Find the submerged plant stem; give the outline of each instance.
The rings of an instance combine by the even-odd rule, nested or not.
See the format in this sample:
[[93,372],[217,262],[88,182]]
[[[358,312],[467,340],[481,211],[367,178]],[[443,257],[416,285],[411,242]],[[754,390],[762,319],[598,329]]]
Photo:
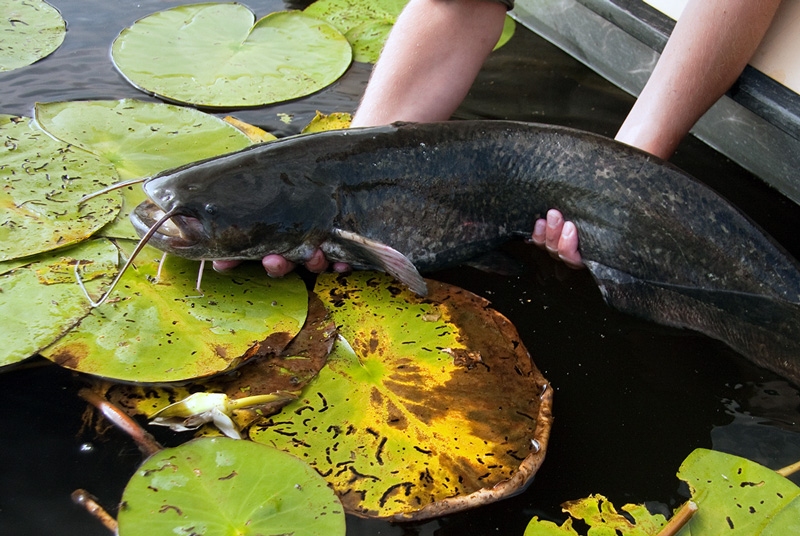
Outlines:
[[146,431],[135,421],[123,412],[118,407],[96,393],[89,389],[84,388],[79,391],[79,396],[94,406],[113,424],[128,434],[137,444],[139,448],[145,456],[150,456],[159,451],[162,450],[162,446]]
[[690,520],[696,512],[698,508],[697,504],[692,501],[687,501],[672,517],[666,525],[658,532],[657,536],[673,536],[679,532]]
[[71,495],[73,502],[84,507],[91,515],[97,519],[109,530],[116,535],[118,531],[118,522],[101,506],[95,500],[88,492],[82,489],[77,489]]

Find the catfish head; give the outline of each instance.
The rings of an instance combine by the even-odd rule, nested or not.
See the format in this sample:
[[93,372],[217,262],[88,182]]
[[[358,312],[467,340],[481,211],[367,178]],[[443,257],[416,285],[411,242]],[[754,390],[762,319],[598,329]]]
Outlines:
[[150,244],[167,253],[194,260],[258,259],[268,254],[278,253],[293,261],[303,261],[323,242],[330,232],[337,210],[332,187],[312,180],[303,165],[295,159],[265,158],[270,147],[266,144],[163,172],[146,180],[143,187],[148,199],[136,207],[130,218],[139,236],[151,233]]

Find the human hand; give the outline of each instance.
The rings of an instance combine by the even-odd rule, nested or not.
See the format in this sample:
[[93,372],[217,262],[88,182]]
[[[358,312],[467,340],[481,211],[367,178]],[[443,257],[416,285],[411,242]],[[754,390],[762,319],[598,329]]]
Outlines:
[[[297,265],[293,262],[286,259],[282,255],[273,254],[265,256],[262,260],[262,265],[270,277],[282,277],[294,270]],[[316,249],[312,255],[303,265],[310,271],[316,273],[320,273],[325,271],[329,268],[330,264],[320,249]],[[214,261],[213,266],[215,270],[222,271],[228,270],[239,264],[242,261]],[[333,271],[340,273],[350,271],[350,266],[346,263],[337,262],[332,265]]]
[[550,209],[547,214],[546,219],[537,220],[530,240],[538,246],[544,248],[554,257],[558,258],[571,268],[578,269],[585,267],[578,249],[578,236],[577,229],[574,223],[570,221],[564,221],[563,215],[558,210]]

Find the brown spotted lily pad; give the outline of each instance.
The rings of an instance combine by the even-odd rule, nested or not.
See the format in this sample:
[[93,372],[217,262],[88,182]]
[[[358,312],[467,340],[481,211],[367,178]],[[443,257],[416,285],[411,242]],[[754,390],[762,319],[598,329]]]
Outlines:
[[488,301],[457,288],[429,280],[430,297],[418,298],[381,273],[359,272],[346,276],[321,275],[315,290],[327,305],[346,342],[338,343],[319,375],[305,388],[301,397],[284,408],[281,413],[253,424],[250,430],[251,439],[283,449],[310,463],[333,485],[349,514],[400,520],[422,519],[454,512],[504,498],[523,488],[543,461],[550,429],[552,390],[533,363],[510,322],[488,306]]

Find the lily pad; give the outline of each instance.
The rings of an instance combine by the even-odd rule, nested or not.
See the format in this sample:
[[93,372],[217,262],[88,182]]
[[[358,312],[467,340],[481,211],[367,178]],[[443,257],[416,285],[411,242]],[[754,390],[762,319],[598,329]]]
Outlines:
[[529,481],[543,460],[551,421],[550,407],[552,391],[531,360],[510,322],[487,306],[489,302],[462,290],[429,280],[430,299],[422,299],[399,287],[389,276],[368,272],[359,272],[346,276],[322,275],[314,291],[325,301],[343,337],[353,345],[337,344],[326,365],[306,388],[301,398],[285,407],[281,413],[250,426],[251,439],[281,448],[306,460],[329,480],[341,497],[346,510],[357,515],[402,520],[433,517],[494,501],[518,491]]
[[353,51],[353,55],[354,61],[366,63],[376,63],[384,46],[390,32],[394,25],[393,21],[379,21],[367,22],[356,27],[348,31],[345,36],[351,44]]
[[0,19],[0,72],[8,71],[29,65],[47,56],[59,48],[63,41],[66,33],[66,25],[59,11],[51,5],[41,0],[4,0],[2,15]]
[[27,118],[0,115],[0,208],[0,261],[29,256],[69,245],[83,240],[114,219],[120,209],[120,195],[115,192],[79,204],[80,199],[117,181],[116,169],[107,161],[73,146],[54,140],[41,130],[32,126]]
[[317,111],[315,116],[301,132],[304,134],[349,128],[352,118],[350,114],[346,113],[333,113],[326,115]]
[[[39,126],[54,138],[78,147],[109,161],[115,166],[121,180],[150,176],[160,171],[244,148],[252,143],[248,136],[232,125],[216,117],[194,109],[159,103],[149,103],[131,99],[116,100],[37,103],[35,107],[35,119]],[[128,218],[130,210],[146,198],[140,185],[133,185],[122,190],[124,197],[123,209],[115,222],[101,231],[105,237],[138,239]]]
[[156,282],[161,252],[148,247],[136,258],[136,268],[129,269],[105,304],[96,308],[62,339],[40,353],[65,368],[119,380],[149,382],[168,382],[207,376],[229,369],[262,352],[282,350],[299,331],[305,320],[308,300],[305,285],[297,276],[279,279],[266,278],[260,265],[241,266],[231,276],[210,270],[204,274],[202,283],[203,297],[195,288],[199,263],[175,257],[167,258]]
[[[677,476],[690,485],[692,496],[690,504],[696,505],[696,510],[678,532],[668,532],[680,536],[774,536],[796,534],[800,531],[800,488],[779,473],[746,459],[716,451],[696,448],[681,465]],[[563,510],[573,516],[559,526],[554,523],[534,517],[525,530],[524,536],[580,536],[572,524],[572,518],[580,520],[590,527],[587,534],[616,534],[624,536],[654,536],[661,533],[666,521],[663,516],[650,514],[645,506],[628,504],[621,508],[626,514],[620,514],[606,498],[600,495],[593,495],[587,498],[562,504]],[[676,518],[681,518],[682,507],[669,522],[675,529]],[[685,522],[688,516],[680,519]]]
[[[333,345],[336,329],[321,301],[312,292],[309,296],[308,316],[302,330],[282,351],[263,355],[244,364],[234,372],[184,386],[151,386],[119,384],[112,386],[104,396],[131,416],[142,415],[150,418],[165,408],[199,392],[226,394],[233,401],[248,397],[278,393],[298,393],[314,377],[324,365]],[[258,417],[275,413],[289,401],[279,401],[236,409],[230,415],[239,430],[245,429]],[[202,430],[203,435],[209,435],[209,430]]]
[[366,23],[386,22],[393,24],[409,0],[317,0],[305,9],[304,13],[327,21],[344,34]]
[[612,536],[655,536],[667,522],[664,516],[659,514],[652,514],[642,505],[627,504],[621,508],[624,513],[620,513],[607,498],[601,495],[593,495],[587,498],[567,502],[562,505],[563,511],[572,515],[560,526],[550,521],[533,518],[525,530],[524,536],[580,536],[579,532],[573,527],[573,518],[580,520],[590,527],[588,534],[600,534]]
[[87,287],[93,292],[103,292],[117,271],[118,250],[108,240],[90,240],[67,249],[40,255],[36,260],[10,270],[0,276],[0,323],[3,327],[0,337],[0,366],[12,364],[27,358],[59,338],[90,312],[90,305],[76,287],[73,273],[74,263],[80,262],[86,275]]
[[693,500],[698,504],[698,511],[691,520],[678,534],[686,536],[693,535],[698,536],[724,533],[731,536],[772,536],[796,534],[800,531],[800,487],[774,471],[749,460],[716,451],[697,449],[691,453],[681,465],[678,476],[692,487]]
[[343,74],[350,64],[352,56],[350,46],[344,36],[328,23],[296,11],[272,13],[256,22],[254,14],[243,5],[208,3],[182,6],[155,13],[141,19],[121,32],[112,45],[112,58],[118,70],[136,87],[173,101],[209,107],[243,107],[258,106],[293,99],[313,93],[331,84]]
[[[304,13],[326,20],[344,34],[353,48],[353,57],[355,61],[370,63],[376,62],[392,28],[408,0],[317,0],[305,9]],[[496,50],[505,44],[513,35],[516,23],[510,16],[506,16],[502,33],[493,50]]]
[[126,487],[118,516],[120,536],[151,536],[157,534],[291,534],[295,536],[345,535],[345,519],[341,504],[326,482],[311,467],[286,453],[255,443],[225,438],[207,438],[192,441],[178,447],[162,450],[151,457],[139,468]]

